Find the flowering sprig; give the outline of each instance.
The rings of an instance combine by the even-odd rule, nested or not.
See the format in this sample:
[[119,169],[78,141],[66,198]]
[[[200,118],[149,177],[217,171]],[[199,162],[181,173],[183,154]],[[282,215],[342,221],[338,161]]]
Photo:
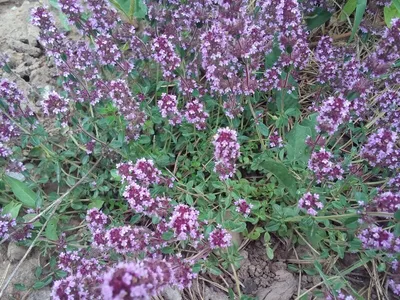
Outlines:
[[237,132],[228,128],[220,128],[217,132],[213,139],[214,151],[215,166],[214,170],[219,176],[221,180],[225,180],[233,176],[236,170],[236,161],[240,155],[240,146],[237,140]]
[[307,214],[314,216],[316,216],[319,210],[321,210],[324,206],[322,202],[321,203],[319,194],[313,194],[309,192],[307,192],[299,199],[298,206],[301,209],[305,210]]

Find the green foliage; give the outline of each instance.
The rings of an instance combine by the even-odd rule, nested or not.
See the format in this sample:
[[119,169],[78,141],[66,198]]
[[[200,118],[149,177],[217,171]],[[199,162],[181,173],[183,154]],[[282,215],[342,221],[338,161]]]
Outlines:
[[364,15],[367,5],[367,0],[357,0],[357,2],[354,20],[352,31],[350,38],[350,42],[353,39],[358,30]]

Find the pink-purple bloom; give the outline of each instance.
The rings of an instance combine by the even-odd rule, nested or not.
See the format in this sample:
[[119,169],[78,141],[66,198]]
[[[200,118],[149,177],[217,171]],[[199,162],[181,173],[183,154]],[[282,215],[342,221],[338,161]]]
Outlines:
[[221,228],[221,226],[219,226],[213,230],[209,235],[209,241],[211,249],[226,248],[232,245],[231,244],[232,237],[230,233],[228,233],[226,229]]
[[332,153],[328,151],[324,148],[322,148],[318,151],[314,151],[312,154],[310,159],[308,163],[308,167],[314,174],[317,182],[327,181],[325,180],[333,181],[342,179],[344,171],[340,164],[335,161]]
[[236,211],[243,215],[246,218],[250,215],[251,211],[251,210],[253,207],[253,205],[252,204],[247,202],[246,200],[241,198],[234,202],[234,203],[236,207]]
[[316,216],[318,212],[319,211],[324,207],[323,203],[320,201],[320,197],[319,194],[318,194],[307,192],[299,199],[298,206],[299,208],[304,210],[308,214],[314,216]]
[[200,225],[198,219],[199,211],[192,207],[182,204],[178,204],[174,209],[174,210],[167,226],[172,229],[175,237],[179,240],[186,240],[190,238],[194,240],[201,238],[200,229]]
[[240,146],[237,140],[237,132],[228,128],[220,128],[214,136],[213,140],[214,150],[214,154],[215,166],[214,170],[219,176],[221,180],[225,180],[233,176],[236,170],[236,161],[240,155]]

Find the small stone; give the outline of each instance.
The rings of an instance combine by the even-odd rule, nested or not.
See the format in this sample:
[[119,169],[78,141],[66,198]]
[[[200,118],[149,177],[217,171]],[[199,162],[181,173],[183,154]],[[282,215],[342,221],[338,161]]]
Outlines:
[[7,252],[7,256],[10,261],[12,262],[21,260],[22,258],[25,254],[27,250],[26,248],[22,247],[19,246],[14,243],[10,242],[8,246]]
[[225,293],[217,291],[215,291],[212,289],[206,286],[204,290],[204,300],[227,300],[230,298]]
[[161,293],[165,300],[181,300],[182,298],[182,297],[179,291],[176,289],[170,287],[166,287]]
[[259,282],[261,280],[256,280],[258,279],[257,277],[254,281],[252,278],[248,278],[243,282],[244,286],[243,290],[241,291],[245,294],[252,294],[256,292],[258,288]]
[[262,300],[288,300],[292,297],[296,290],[297,282],[295,278],[292,274],[287,271],[283,270],[277,270],[275,280],[270,287],[266,288],[259,289],[257,293],[257,299]]
[[51,289],[48,287],[46,287],[39,290],[33,290],[29,295],[27,299],[28,300],[46,300],[51,298]]

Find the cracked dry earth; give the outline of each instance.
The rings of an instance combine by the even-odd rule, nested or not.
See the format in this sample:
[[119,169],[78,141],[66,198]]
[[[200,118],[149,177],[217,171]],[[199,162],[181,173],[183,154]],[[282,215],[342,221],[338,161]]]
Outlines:
[[[55,81],[55,73],[50,62],[46,58],[37,40],[39,30],[29,23],[29,15],[30,9],[39,3],[17,0],[0,0],[0,54],[6,54],[10,59],[9,64],[13,72],[12,74],[3,73],[0,69],[0,78],[5,77],[17,82],[19,86],[32,101],[32,108],[36,109],[34,103],[37,99],[32,87],[38,88],[47,86]],[[251,295],[261,300],[288,300],[295,299],[298,295],[298,278],[287,270],[287,265],[282,262],[268,260],[262,242],[258,241],[249,244],[241,253],[243,258],[238,274],[242,284],[242,294]],[[50,299],[50,287],[46,287],[35,291],[32,287],[36,280],[34,274],[36,266],[45,264],[44,258],[40,256],[38,252],[34,251],[27,258],[18,270],[6,290],[2,299],[16,299],[43,300]],[[0,247],[0,284],[3,285],[27,250],[13,243],[2,243]],[[200,289],[195,282],[193,290],[201,291],[202,299],[222,300],[229,299],[227,295],[214,287],[205,285]],[[162,299],[173,300],[188,299],[187,295],[183,295],[172,289],[168,289],[161,294]],[[303,276],[301,283],[301,292],[314,284],[316,279]],[[225,283],[233,288],[236,284],[228,277]],[[23,291],[17,289],[14,284],[23,284],[27,289]]]

